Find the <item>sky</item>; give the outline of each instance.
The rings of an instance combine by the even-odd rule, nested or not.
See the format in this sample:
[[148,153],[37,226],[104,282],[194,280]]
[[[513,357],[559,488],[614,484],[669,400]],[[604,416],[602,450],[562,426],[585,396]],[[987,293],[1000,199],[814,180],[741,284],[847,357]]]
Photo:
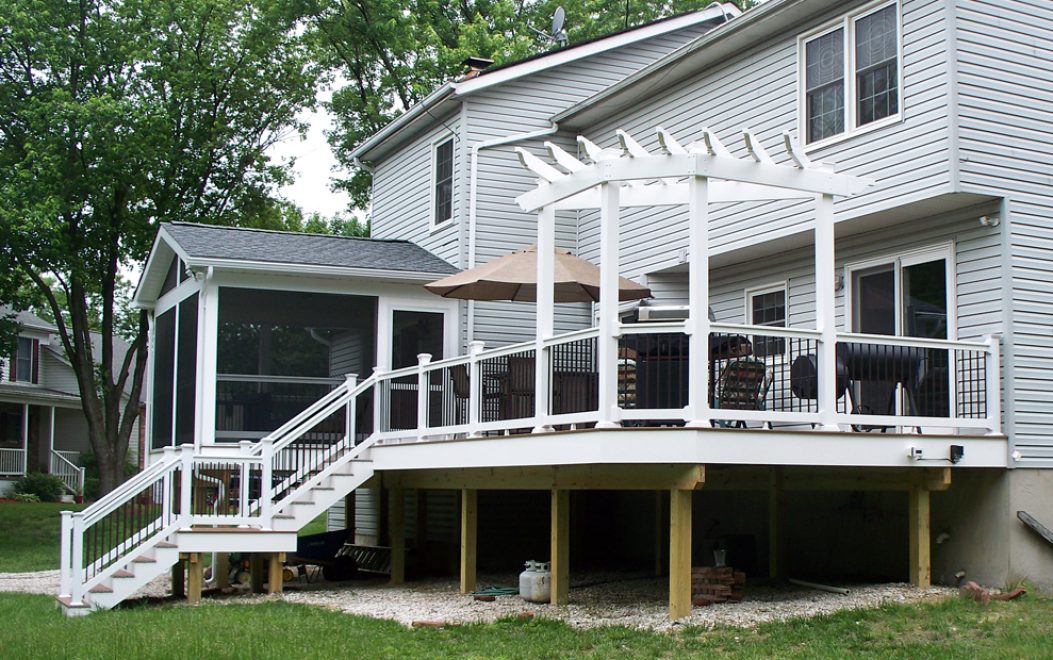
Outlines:
[[304,140],[294,133],[271,149],[270,154],[276,160],[295,158],[294,183],[279,190],[282,196],[298,205],[306,215],[316,212],[324,216],[331,216],[346,211],[349,201],[348,196],[342,192],[330,191],[330,178],[337,163],[323,133],[332,126],[332,118],[321,105],[316,111],[302,113],[300,117],[309,123],[309,130]]

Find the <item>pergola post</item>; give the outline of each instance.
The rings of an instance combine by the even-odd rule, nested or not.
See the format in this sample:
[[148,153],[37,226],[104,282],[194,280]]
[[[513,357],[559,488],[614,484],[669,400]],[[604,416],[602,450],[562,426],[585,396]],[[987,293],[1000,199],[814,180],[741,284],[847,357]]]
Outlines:
[[549,385],[550,377],[550,356],[545,347],[545,340],[552,336],[554,328],[554,286],[555,212],[553,206],[546,206],[539,211],[538,220],[537,275],[536,300],[535,373],[535,425],[533,433],[551,431],[548,421],[550,409]]
[[833,196],[828,194],[817,195],[814,234],[815,270],[816,327],[820,334],[818,374],[818,416],[821,430],[837,431],[836,416],[837,395],[835,391],[836,371],[836,342],[835,275],[835,243],[833,217]]
[[617,404],[617,371],[619,283],[619,241],[620,187],[617,182],[600,184],[600,285],[598,355],[598,417],[597,428],[612,428],[620,426],[619,421],[614,417]]
[[689,180],[689,289],[690,313],[687,325],[689,336],[689,381],[688,408],[685,420],[690,427],[704,427],[710,424],[709,375],[709,346],[710,322],[708,313],[709,277],[708,214],[708,181],[706,177],[695,176]]

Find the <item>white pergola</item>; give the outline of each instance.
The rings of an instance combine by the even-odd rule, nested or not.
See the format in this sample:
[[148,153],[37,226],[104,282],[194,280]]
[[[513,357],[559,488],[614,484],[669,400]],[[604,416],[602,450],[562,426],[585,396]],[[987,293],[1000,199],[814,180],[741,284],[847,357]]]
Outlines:
[[[816,329],[820,334],[819,383],[834,383],[836,335],[835,321],[833,197],[857,194],[873,183],[868,179],[836,173],[830,168],[810,161],[791,133],[782,134],[787,162],[777,163],[747,128],[740,134],[748,157],[738,158],[709,129],[703,129],[701,139],[683,147],[668,131],[656,128],[661,153],[651,153],[625,131],[617,130],[620,149],[604,149],[580,135],[578,141],[591,162],[586,163],[549,141],[545,144],[555,166],[518,147],[517,151],[521,164],[539,177],[538,186],[515,200],[524,211],[538,213],[538,263],[536,388],[540,393],[548,390],[548,366],[542,356],[544,341],[554,335],[553,262],[556,210],[600,210],[600,262],[601,273],[598,354],[599,390],[599,428],[618,427],[616,366],[618,335],[619,220],[621,208],[687,205],[689,225],[689,281],[690,315],[685,328],[690,337],[689,395],[686,416],[691,427],[709,426],[708,375],[705,359],[710,331],[708,312],[709,270],[709,208],[711,203],[814,199]],[[819,387],[819,417],[823,430],[838,430],[834,421],[836,398],[833,387]],[[537,419],[548,418],[548,397],[537,396]]]

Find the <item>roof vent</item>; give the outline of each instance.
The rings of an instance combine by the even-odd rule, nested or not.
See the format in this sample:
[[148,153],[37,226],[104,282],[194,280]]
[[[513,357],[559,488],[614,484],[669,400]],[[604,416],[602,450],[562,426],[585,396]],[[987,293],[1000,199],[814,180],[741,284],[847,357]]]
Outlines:
[[476,77],[487,68],[492,65],[494,61],[490,59],[472,56],[465,59],[462,63],[467,69],[462,80],[468,80]]

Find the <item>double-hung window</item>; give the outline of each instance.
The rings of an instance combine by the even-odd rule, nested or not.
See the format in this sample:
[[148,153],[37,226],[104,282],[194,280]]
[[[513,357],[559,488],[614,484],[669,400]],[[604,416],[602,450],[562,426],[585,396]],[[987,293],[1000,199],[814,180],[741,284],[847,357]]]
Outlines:
[[451,220],[453,216],[453,138],[435,144],[433,162],[433,211],[432,226],[437,227]]
[[25,337],[18,337],[17,350],[12,365],[11,380],[21,382],[36,382],[36,371],[35,366],[36,342],[32,339]]
[[817,143],[870,126],[899,115],[901,94],[901,68],[898,3],[893,2],[869,7],[858,13],[846,16],[835,24],[801,39],[800,57],[803,63],[802,104],[803,131],[807,144]]
[[[775,327],[782,328],[786,327],[786,286],[782,284],[746,290],[747,325]],[[753,350],[756,357],[762,358],[770,356],[782,355],[785,351],[784,338],[756,335],[753,339]]]

